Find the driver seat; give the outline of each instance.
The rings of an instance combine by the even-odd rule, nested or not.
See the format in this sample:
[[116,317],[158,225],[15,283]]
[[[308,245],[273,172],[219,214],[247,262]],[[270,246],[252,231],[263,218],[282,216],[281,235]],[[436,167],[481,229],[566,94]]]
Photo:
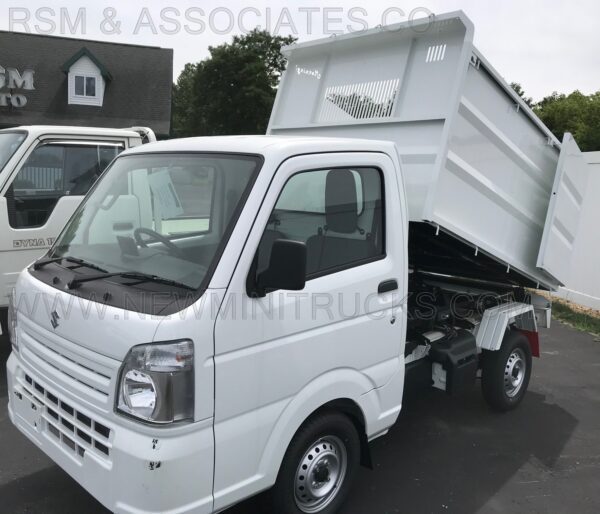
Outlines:
[[325,195],[325,209],[326,225],[307,240],[307,275],[309,275],[375,256],[377,252],[370,234],[366,233],[358,226],[358,201],[356,183],[353,173],[348,169],[335,169],[329,171],[326,178]]

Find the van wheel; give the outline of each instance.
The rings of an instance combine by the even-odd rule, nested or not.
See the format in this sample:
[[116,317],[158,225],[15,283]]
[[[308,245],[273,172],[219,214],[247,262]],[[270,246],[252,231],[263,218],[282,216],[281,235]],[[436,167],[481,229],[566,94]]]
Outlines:
[[496,411],[504,412],[516,408],[522,400],[527,390],[531,374],[532,362],[531,348],[526,337],[517,330],[507,332],[499,351],[483,351],[482,356],[482,387],[483,395],[488,404]]
[[269,512],[279,514],[332,514],[338,512],[348,494],[359,465],[361,448],[358,433],[352,421],[345,415],[335,412],[325,412],[307,421],[297,432],[289,446],[280,469],[277,481],[268,498]]

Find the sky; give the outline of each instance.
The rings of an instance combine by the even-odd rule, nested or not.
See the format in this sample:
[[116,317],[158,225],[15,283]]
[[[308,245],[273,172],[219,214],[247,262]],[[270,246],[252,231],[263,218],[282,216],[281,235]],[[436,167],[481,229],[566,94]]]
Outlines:
[[432,13],[437,14],[462,9],[475,24],[475,44],[502,76],[509,82],[520,82],[527,95],[539,100],[555,91],[569,93],[577,89],[587,94],[600,90],[600,2],[593,0],[570,1],[562,0],[422,0],[416,1],[394,0],[303,0],[297,1],[233,0],[229,1],[159,0],[127,1],[105,0],[0,0],[0,30],[26,31],[126,43],[174,48],[174,80],[187,62],[197,62],[209,56],[208,47],[230,41],[232,36],[259,26],[281,35],[293,34],[301,41],[330,36],[334,32],[344,32],[402,21]]

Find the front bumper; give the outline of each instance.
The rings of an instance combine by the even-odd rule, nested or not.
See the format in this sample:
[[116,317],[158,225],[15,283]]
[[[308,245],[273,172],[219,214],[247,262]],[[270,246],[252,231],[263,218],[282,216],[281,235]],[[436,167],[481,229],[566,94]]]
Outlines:
[[211,513],[213,508],[212,494],[214,445],[213,440],[212,419],[175,429],[141,427],[138,432],[134,423],[116,424],[114,419],[104,419],[88,409],[72,394],[42,376],[24,362],[13,351],[7,363],[9,405],[9,417],[14,425],[108,509],[125,513]]

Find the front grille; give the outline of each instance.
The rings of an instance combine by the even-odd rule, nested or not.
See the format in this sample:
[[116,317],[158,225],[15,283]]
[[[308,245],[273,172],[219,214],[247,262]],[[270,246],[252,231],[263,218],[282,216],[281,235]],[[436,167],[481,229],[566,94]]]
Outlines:
[[32,403],[42,410],[42,417],[46,423],[45,428],[56,440],[63,450],[82,459],[86,452],[91,452],[97,457],[106,460],[110,458],[112,445],[110,441],[112,432],[110,428],[80,411],[40,384],[29,375],[25,374],[24,379],[19,379],[24,393]]
[[31,323],[25,321],[21,324],[19,336],[22,349],[22,358],[46,377],[64,383],[66,387],[81,395],[87,401],[105,409],[111,402],[110,396],[112,392],[112,379],[120,363],[79,346],[35,326]]

